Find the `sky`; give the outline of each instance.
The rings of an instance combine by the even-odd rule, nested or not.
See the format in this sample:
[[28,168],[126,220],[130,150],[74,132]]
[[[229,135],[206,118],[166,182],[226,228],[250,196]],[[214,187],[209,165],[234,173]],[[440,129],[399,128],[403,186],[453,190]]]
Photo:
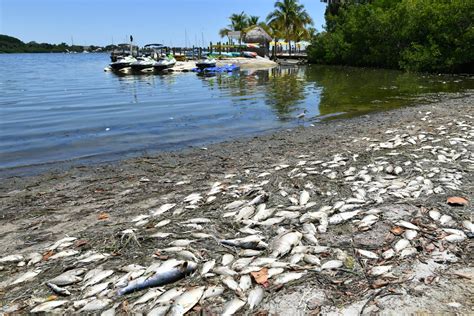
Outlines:
[[[250,15],[258,15],[263,20],[273,8],[274,0],[0,0],[0,33],[16,37],[25,42],[31,41],[53,43],[57,44],[63,42],[78,45],[93,45],[104,46],[112,43],[116,44],[125,42],[129,35],[133,35],[135,43],[140,46],[150,43],[158,43],[173,46],[196,45],[201,46],[203,42],[207,45],[211,41],[215,42],[220,40],[218,30],[229,24],[228,17],[233,13],[239,13],[243,11]],[[318,0],[300,0],[314,20],[316,29],[321,31],[324,20],[324,11],[326,5]]]

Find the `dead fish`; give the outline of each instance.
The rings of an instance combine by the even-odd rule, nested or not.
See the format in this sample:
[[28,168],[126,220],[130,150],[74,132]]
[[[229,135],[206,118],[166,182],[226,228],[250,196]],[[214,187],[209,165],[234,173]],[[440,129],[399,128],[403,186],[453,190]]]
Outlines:
[[469,231],[469,232],[474,234],[474,225],[471,221],[467,220],[464,220],[462,223],[464,228]]
[[206,274],[213,269],[216,263],[216,261],[215,260],[212,260],[205,262],[202,267],[201,274],[201,275],[205,275]]
[[448,215],[442,215],[439,220],[442,225],[446,225],[447,224],[451,221],[452,221],[452,217]]
[[192,243],[197,241],[194,240],[180,239],[178,239],[169,243],[168,245],[174,247],[186,247]]
[[50,282],[47,282],[46,285],[50,288],[51,288],[53,292],[59,295],[66,296],[72,295],[71,294],[67,289],[63,288],[60,287]]
[[400,258],[405,258],[417,253],[418,252],[416,248],[412,247],[410,247],[403,249],[400,253]]
[[376,216],[372,214],[370,214],[361,219],[361,220],[358,224],[359,229],[364,230],[365,230],[369,228],[375,223],[377,222],[379,218]]
[[184,288],[171,288],[159,296],[153,303],[153,305],[160,304],[162,304],[167,305],[185,292],[187,290]]
[[143,270],[146,268],[142,266],[137,264],[129,264],[129,265],[121,267],[119,270],[123,272],[133,272]]
[[267,272],[268,278],[272,278],[273,276],[278,275],[284,272],[286,270],[283,268],[269,268]]
[[258,222],[264,220],[268,218],[273,214],[274,210],[275,209],[268,209],[267,210],[265,202],[257,206],[255,216],[254,214],[253,220]]
[[55,254],[50,257],[49,259],[55,259],[62,258],[66,257],[73,256],[79,253],[78,251],[71,249],[67,250],[65,250]]
[[249,202],[248,201],[248,205],[255,205],[263,203],[267,200],[268,200],[268,194],[264,193],[262,193],[254,198],[254,199]]
[[191,262],[186,261],[180,265],[172,268],[163,265],[158,269],[154,275],[146,279],[141,282],[132,282],[126,287],[121,289],[116,293],[120,296],[123,295],[140,290],[151,287],[156,287],[172,283],[183,278],[188,275],[193,273],[197,267],[197,263]]
[[222,257],[222,261],[221,261],[223,266],[229,265],[229,264],[233,262],[235,257],[231,254],[224,254]]
[[308,203],[310,196],[310,194],[305,190],[303,190],[300,195],[299,200],[299,204],[300,206],[304,206]]
[[154,227],[157,228],[165,226],[169,224],[170,222],[171,224],[171,220],[167,219],[165,220],[163,220],[157,223]]
[[360,213],[360,210],[354,210],[356,211],[349,212],[345,212],[336,214],[332,216],[328,219],[329,223],[329,224],[334,225],[339,224],[348,220],[356,216]]
[[224,287],[218,286],[209,286],[205,291],[202,297],[201,296],[201,300],[205,300],[207,298],[218,296],[224,293],[225,289]]
[[429,214],[430,218],[436,221],[438,221],[440,219],[441,215],[441,213],[435,210],[430,210],[428,214]]
[[250,275],[246,274],[244,275],[242,275],[239,281],[239,288],[244,292],[248,290],[251,286],[252,283]]
[[238,200],[228,204],[224,207],[224,210],[232,210],[237,208],[245,204],[247,201],[242,200]]
[[341,268],[343,266],[343,262],[340,260],[330,260],[321,265],[321,270],[329,270]]
[[228,276],[227,276],[223,278],[222,279],[222,283],[228,287],[230,289],[234,291],[238,291],[239,287],[239,285],[232,277]]
[[169,312],[169,316],[179,316],[183,315],[189,311],[192,307],[198,303],[202,296],[204,292],[205,288],[203,285],[202,287],[198,287],[191,290],[187,291],[178,297],[176,299]]
[[405,239],[400,239],[394,246],[394,250],[397,252],[399,252],[410,245],[410,244],[409,240]]
[[272,257],[261,257],[257,258],[252,262],[251,263],[252,266],[258,266],[260,267],[268,265],[276,261],[277,261],[277,259]]
[[370,275],[375,276],[379,276],[384,274],[388,272],[392,269],[392,266],[390,265],[386,265],[388,266],[378,266],[372,267],[372,268],[369,272]]
[[64,300],[56,300],[52,301],[49,301],[42,303],[38,305],[29,312],[31,313],[46,313],[51,312],[55,309],[68,303],[70,301]]
[[25,282],[29,281],[35,278],[42,270],[38,269],[34,269],[36,270],[29,271],[23,274],[10,284],[10,285],[14,285]]
[[286,219],[282,217],[273,217],[261,222],[257,223],[257,225],[262,226],[272,226],[280,223],[284,221]]
[[108,257],[109,255],[110,254],[94,253],[86,253],[84,257],[78,261],[78,263],[87,263],[99,261],[104,259]]
[[198,239],[201,239],[214,238],[214,236],[209,234],[203,233],[191,233],[191,236]]
[[168,233],[159,232],[155,233],[149,236],[152,238],[166,238],[173,235],[172,233]]
[[147,316],[165,316],[168,312],[171,307],[171,305],[161,305],[155,308],[154,308],[147,313]]
[[144,269],[140,270],[134,271],[129,272],[118,279],[115,283],[115,287],[124,287],[128,285],[131,281],[136,279],[145,274],[146,270]]
[[82,288],[83,289],[87,287],[95,284],[103,280],[113,274],[115,272],[112,270],[102,270],[100,271],[99,271],[92,276],[90,277],[86,274],[85,278],[84,276],[84,281],[86,282]]
[[241,257],[250,257],[259,256],[262,252],[262,251],[250,249],[243,249],[239,251],[238,255]]
[[186,248],[182,247],[175,246],[173,247],[169,247],[161,249],[160,251],[164,252],[175,253],[179,252],[184,250]]
[[275,216],[280,217],[282,217],[288,219],[293,219],[301,216],[299,212],[289,211],[285,211],[283,210],[276,213]]
[[255,258],[251,257],[246,257],[236,260],[231,266],[233,270],[238,271],[242,270],[243,269],[249,265],[253,260]]
[[235,298],[225,304],[223,311],[221,315],[224,316],[228,316],[233,315],[243,307],[246,303],[238,298]]
[[199,260],[192,252],[187,250],[183,250],[183,251],[176,252],[176,256],[179,258],[186,260],[194,261],[195,262],[199,262]]
[[65,244],[70,245],[72,245],[72,242],[76,240],[78,238],[72,237],[66,237],[57,241],[51,246],[47,249],[50,250],[55,250],[58,248],[64,248],[65,246]]
[[253,229],[247,226],[247,227],[240,228],[239,231],[240,232],[245,234],[254,235],[260,234],[261,232],[255,229]]
[[262,237],[255,235],[251,235],[241,238],[240,238],[229,240],[221,240],[220,242],[225,245],[236,247],[240,248],[247,249],[261,250],[266,249],[267,245],[262,241]]
[[71,270],[67,271],[60,275],[50,280],[49,281],[49,282],[58,286],[64,286],[73,284],[82,281],[82,278],[78,276],[84,274],[86,270],[84,269],[73,269],[75,270]]
[[90,297],[95,296],[103,291],[108,288],[109,284],[109,282],[103,282],[105,283],[100,283],[89,287],[87,291],[83,294],[83,298],[87,298]]
[[321,265],[320,259],[317,256],[309,254],[304,254],[303,257],[303,259],[306,263],[314,265]]
[[377,259],[379,258],[377,254],[371,251],[369,251],[361,249],[356,249],[357,253],[369,259]]
[[39,253],[32,253],[28,255],[27,258],[29,260],[27,264],[28,266],[33,265],[42,261],[43,256]]
[[249,295],[247,301],[250,310],[252,310],[260,304],[263,299],[264,295],[264,291],[262,287],[258,286],[257,286],[249,292]]
[[101,299],[97,299],[90,302],[85,305],[79,312],[89,312],[94,311],[101,310],[108,306],[108,305],[113,301],[107,298],[103,298]]
[[290,272],[279,275],[274,281],[275,286],[276,285],[280,285],[293,281],[297,280],[304,276],[306,273],[307,272],[299,273],[293,272]]
[[417,235],[417,231],[408,229],[403,233],[403,236],[408,240],[413,240]]
[[289,262],[292,264],[296,264],[302,260],[304,256],[304,254],[302,253],[298,253],[294,254],[290,257]]
[[385,259],[389,259],[393,257],[394,257],[395,253],[396,252],[392,249],[390,249],[386,250],[386,251],[382,253],[382,257]]
[[308,243],[313,245],[317,245],[319,244],[317,239],[314,234],[306,233],[303,235],[303,239]]
[[151,289],[137,300],[131,304],[132,309],[134,306],[146,303],[151,300],[156,298],[162,294],[163,294],[164,291],[160,289]]
[[248,219],[254,214],[255,210],[256,209],[252,206],[244,206],[235,216],[235,220],[237,221],[241,221],[247,219]]
[[411,223],[406,221],[401,220],[395,224],[401,227],[418,231],[419,229],[420,231],[419,227]]
[[275,258],[283,256],[290,252],[292,247],[298,244],[302,237],[302,234],[298,232],[289,232],[280,235],[276,237],[272,243],[272,253],[270,256]]
[[212,270],[217,274],[225,276],[233,276],[239,274],[235,271],[234,271],[228,267],[224,266],[219,267],[215,268]]
[[23,255],[19,254],[13,254],[15,255],[11,255],[4,257],[0,258],[0,263],[14,263],[23,261],[24,259]]

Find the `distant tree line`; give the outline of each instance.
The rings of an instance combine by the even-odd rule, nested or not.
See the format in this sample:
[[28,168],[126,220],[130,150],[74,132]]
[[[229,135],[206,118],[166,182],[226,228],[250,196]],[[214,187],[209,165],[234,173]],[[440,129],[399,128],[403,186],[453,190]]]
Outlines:
[[311,62],[316,63],[379,67],[416,71],[439,72],[459,72],[474,73],[474,1],[462,0],[382,0],[362,1],[350,0],[322,1],[329,2],[325,13],[326,21],[326,30],[313,37],[312,43],[308,49],[308,57]]
[[[65,43],[58,44],[38,43],[33,41],[31,42],[25,43],[18,39],[14,37],[0,34],[0,53],[48,53],[71,52],[82,52],[85,50],[84,46],[76,45],[69,45]],[[102,50],[102,48],[98,46],[87,46],[87,51],[92,52]]]

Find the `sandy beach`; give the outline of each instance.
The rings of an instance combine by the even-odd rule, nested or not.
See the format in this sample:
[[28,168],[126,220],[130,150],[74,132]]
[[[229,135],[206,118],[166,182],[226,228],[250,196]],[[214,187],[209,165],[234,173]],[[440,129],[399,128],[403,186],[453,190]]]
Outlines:
[[[149,290],[117,297],[117,281],[127,274],[125,266],[136,264],[146,268],[171,259],[190,260],[190,252],[197,261],[198,271],[163,289],[223,286],[223,294],[203,300],[189,313],[211,315],[220,313],[231,299],[247,301],[250,292],[232,290],[221,282],[227,277],[243,282],[244,268],[252,264],[238,247],[225,246],[218,241],[244,237],[252,230],[268,246],[253,255],[253,260],[269,257],[282,234],[296,231],[299,237],[288,253],[276,255],[281,265],[257,264],[252,272],[278,271],[262,283],[253,274],[251,288],[263,286],[263,301],[253,310],[261,315],[349,314],[392,313],[473,313],[473,248],[474,94],[467,93],[432,95],[430,103],[343,120],[334,120],[306,127],[175,152],[169,152],[107,164],[80,166],[23,177],[9,177],[1,181],[0,252],[0,313],[27,313],[42,304],[59,301],[55,311],[62,313],[107,311],[111,313],[148,312],[156,307],[152,300],[131,306]],[[84,269],[84,274],[98,268],[112,273],[97,282],[106,283],[97,293],[86,295],[90,288],[81,277],[66,287],[71,295],[62,297],[46,286],[45,282],[73,269]],[[263,203],[272,211],[267,219],[255,219],[256,208]],[[203,263],[216,261],[215,270],[201,276]],[[177,240],[189,240],[182,249],[166,250]],[[238,63],[243,67],[258,67],[239,58],[225,63]],[[222,269],[223,255],[232,255],[228,267],[232,272]],[[446,203],[451,197],[460,197],[455,203]],[[245,305],[237,314],[250,312]]]

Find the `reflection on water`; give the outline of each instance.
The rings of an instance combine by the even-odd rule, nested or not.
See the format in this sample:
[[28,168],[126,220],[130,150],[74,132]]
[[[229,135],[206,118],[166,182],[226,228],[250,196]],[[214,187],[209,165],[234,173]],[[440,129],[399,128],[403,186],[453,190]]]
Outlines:
[[[474,88],[474,79],[467,77],[445,76],[429,76],[385,70],[314,66],[295,68],[278,68],[263,70],[249,70],[231,73],[202,76],[192,73],[153,75],[129,75],[121,76],[101,70],[108,61],[107,54],[16,54],[0,56],[2,75],[0,79],[0,114],[2,118],[0,141],[0,169],[12,167],[78,159],[82,161],[102,161],[150,152],[201,145],[207,143],[311,123],[335,117],[345,117],[408,105],[426,93],[461,91]],[[305,120],[297,120],[297,115],[306,110]]]

